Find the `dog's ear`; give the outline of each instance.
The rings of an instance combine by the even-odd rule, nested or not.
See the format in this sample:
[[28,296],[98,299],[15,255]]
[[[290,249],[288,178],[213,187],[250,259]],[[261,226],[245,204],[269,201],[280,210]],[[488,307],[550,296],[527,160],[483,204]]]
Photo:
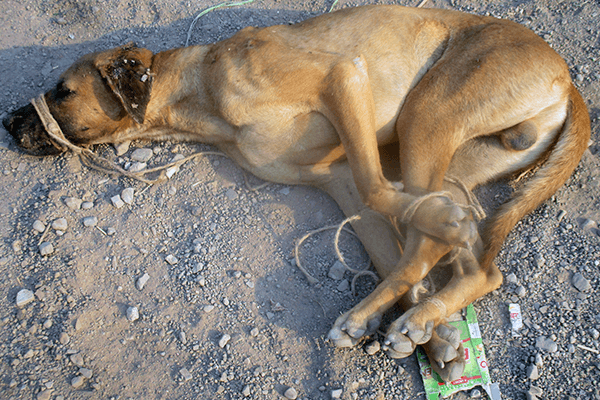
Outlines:
[[139,124],[143,123],[147,106],[150,99],[151,88],[152,84],[152,74],[150,69],[152,62],[153,54],[150,50],[138,48],[132,43],[107,52],[100,54],[96,61],[96,66],[101,75],[122,104],[127,113]]

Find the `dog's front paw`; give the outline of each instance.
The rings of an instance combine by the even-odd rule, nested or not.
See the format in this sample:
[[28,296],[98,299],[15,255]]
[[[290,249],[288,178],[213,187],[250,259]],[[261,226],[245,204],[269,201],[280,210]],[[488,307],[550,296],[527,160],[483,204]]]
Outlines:
[[351,310],[338,317],[327,337],[339,348],[348,347],[352,347],[358,344],[362,338],[372,335],[380,325],[381,321],[381,316],[377,315],[373,315],[366,318],[359,318]]

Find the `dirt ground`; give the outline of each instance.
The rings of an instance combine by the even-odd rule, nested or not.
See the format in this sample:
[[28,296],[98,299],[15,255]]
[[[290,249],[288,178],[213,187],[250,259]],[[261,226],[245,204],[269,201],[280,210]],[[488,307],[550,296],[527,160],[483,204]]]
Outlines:
[[[375,286],[367,278],[359,280],[357,297],[347,289],[351,274],[336,282],[327,273],[336,260],[330,231],[312,237],[302,248],[302,262],[322,283],[311,286],[293,263],[294,242],[310,230],[340,222],[344,217],[332,200],[316,189],[269,184],[257,190],[249,189],[262,183],[223,157],[208,155],[187,163],[166,183],[150,187],[124,178],[114,178],[86,168],[71,154],[41,159],[21,154],[4,130],[0,130],[0,343],[0,399],[278,399],[291,387],[301,399],[329,399],[341,392],[341,399],[424,399],[424,391],[415,357],[394,361],[381,352],[369,356],[363,348],[337,350],[324,338],[337,316],[354,305]],[[593,141],[577,171],[565,187],[516,227],[496,261],[507,279],[503,287],[475,303],[488,356],[491,374],[506,399],[600,399],[600,307],[595,296],[600,286],[600,181],[598,177],[600,141],[600,3],[594,1],[526,0],[504,1],[430,0],[424,5],[509,18],[532,28],[565,58],[591,112]],[[53,87],[62,71],[83,54],[133,41],[156,52],[184,45],[193,17],[221,1],[145,0],[1,0],[0,5],[0,117],[25,104],[34,96]],[[294,23],[328,11],[334,1],[258,0],[250,4],[212,11],[199,19],[191,32],[190,44],[202,44],[225,38],[244,27]],[[113,146],[98,146],[96,150],[126,165],[137,148],[153,149],[150,167],[208,147],[192,144],[134,142],[127,153],[117,157]],[[353,266],[362,267],[367,259],[359,243],[350,236],[342,238],[342,250]],[[511,338],[507,303],[520,303],[526,326],[520,337]],[[476,191],[487,208],[508,192],[505,183]],[[136,191],[130,204],[117,208],[110,199],[131,187]],[[24,288],[33,291],[33,301],[18,308],[16,295]],[[334,8],[394,1],[340,1]],[[539,347],[541,336],[556,342],[557,350]],[[528,370],[538,356],[539,378],[533,380]],[[39,244],[51,243],[53,254],[41,256]],[[132,323],[127,317],[129,308],[136,306],[140,317]],[[454,399],[477,398],[482,391],[457,394]],[[149,278],[141,290],[137,285],[144,274]],[[414,6],[419,0],[394,2]]]

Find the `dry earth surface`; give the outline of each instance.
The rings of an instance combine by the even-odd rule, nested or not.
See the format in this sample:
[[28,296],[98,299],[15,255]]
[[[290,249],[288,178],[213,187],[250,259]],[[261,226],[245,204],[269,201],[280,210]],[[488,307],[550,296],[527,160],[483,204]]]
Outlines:
[[[342,221],[343,216],[331,199],[315,189],[271,184],[253,191],[245,183],[246,173],[226,158],[209,155],[188,163],[166,183],[150,187],[124,178],[115,178],[84,168],[73,154],[41,159],[22,154],[2,129],[0,133],[0,379],[0,399],[277,399],[296,390],[298,399],[423,399],[424,391],[414,357],[394,361],[381,352],[369,356],[363,348],[337,350],[324,339],[335,318],[362,299],[375,285],[361,278],[357,297],[348,290],[349,274],[337,282],[327,275],[335,260],[331,231],[312,237],[302,248],[302,261],[322,283],[312,287],[291,261],[295,240],[310,230]],[[600,307],[595,299],[600,286],[600,200],[599,196],[600,104],[600,4],[596,1],[529,0],[511,1],[429,0],[426,5],[508,18],[528,26],[552,45],[566,60],[591,112],[593,141],[576,172],[565,187],[514,229],[497,261],[507,280],[501,288],[475,303],[487,351],[492,378],[499,383],[505,399],[600,399]],[[0,5],[0,117],[54,86],[60,73],[83,54],[133,41],[156,52],[184,44],[193,16],[220,1],[144,0],[1,0]],[[245,6],[216,10],[199,19],[190,38],[193,45],[226,38],[242,27],[294,23],[327,11],[333,1],[258,0]],[[193,144],[135,142],[126,154],[117,157],[112,146],[100,146],[95,150],[124,164],[130,163],[136,147],[153,150],[148,166],[160,165],[177,156],[208,148]],[[519,338],[511,338],[507,303],[520,303],[527,326]],[[367,259],[359,243],[349,236],[341,241],[345,254],[354,266],[363,266]],[[477,190],[487,208],[510,193],[508,184]],[[130,204],[117,208],[110,199],[129,187],[136,191]],[[33,301],[18,308],[17,293],[23,289],[33,291]],[[341,1],[335,8],[392,1]],[[54,253],[42,257],[39,243],[51,243]],[[140,319],[130,323],[127,309],[137,307]],[[481,390],[455,395],[458,399],[479,397]],[[140,291],[138,281],[145,273],[149,278]],[[255,177],[247,177],[251,186],[260,184]],[[418,0],[396,2],[416,6]]]

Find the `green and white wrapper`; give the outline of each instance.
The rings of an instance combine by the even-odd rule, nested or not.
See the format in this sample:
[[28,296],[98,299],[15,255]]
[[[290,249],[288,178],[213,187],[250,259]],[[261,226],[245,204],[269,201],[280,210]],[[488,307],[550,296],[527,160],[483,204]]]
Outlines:
[[460,391],[470,390],[476,386],[481,386],[492,400],[500,400],[501,396],[498,385],[491,382],[486,356],[476,315],[473,306],[469,305],[466,309],[464,320],[454,321],[449,323],[461,331],[461,340],[465,353],[466,365],[464,373],[461,378],[451,382],[444,382],[432,368],[428,358],[420,346],[417,349],[417,356],[420,367],[420,371],[423,379],[427,400],[437,400],[440,398],[446,398]]

